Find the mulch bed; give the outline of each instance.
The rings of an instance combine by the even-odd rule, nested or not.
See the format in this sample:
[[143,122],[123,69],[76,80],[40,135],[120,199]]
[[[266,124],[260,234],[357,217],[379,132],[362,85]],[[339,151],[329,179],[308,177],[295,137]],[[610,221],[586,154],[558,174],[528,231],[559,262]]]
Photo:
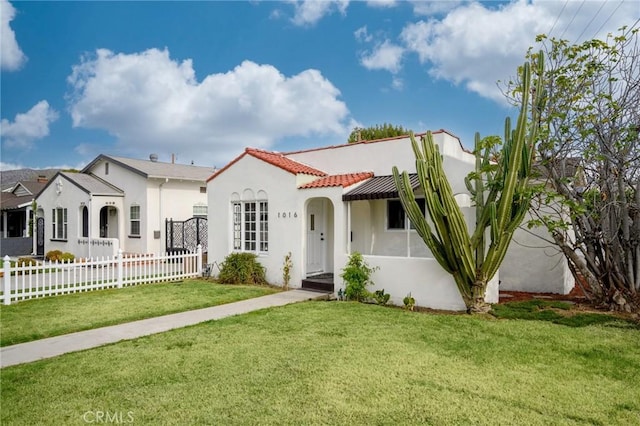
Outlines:
[[539,299],[553,301],[569,301],[578,304],[588,304],[589,302],[583,293],[579,286],[574,286],[573,290],[568,294],[565,295],[552,293],[536,293],[512,291],[500,291],[499,296],[499,303],[504,303],[518,301],[526,301],[534,299]]

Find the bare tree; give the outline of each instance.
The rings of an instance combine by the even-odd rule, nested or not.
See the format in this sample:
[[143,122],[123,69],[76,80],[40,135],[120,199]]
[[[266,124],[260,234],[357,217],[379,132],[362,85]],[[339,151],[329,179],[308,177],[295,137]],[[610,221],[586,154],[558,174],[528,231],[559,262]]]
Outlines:
[[[566,215],[538,215],[538,222],[547,226],[556,244],[566,257],[578,283],[593,300],[610,308],[637,312],[640,308],[640,66],[638,30],[625,28],[603,40],[591,40],[579,45],[571,45],[567,41],[539,36],[537,41],[542,43],[546,66],[544,73],[536,77],[543,79],[547,97],[546,105],[541,114],[541,128],[538,148],[540,169],[547,183],[537,188],[540,204],[560,206]],[[511,81],[508,95],[518,99],[517,85]],[[530,52],[528,58],[539,54]]]

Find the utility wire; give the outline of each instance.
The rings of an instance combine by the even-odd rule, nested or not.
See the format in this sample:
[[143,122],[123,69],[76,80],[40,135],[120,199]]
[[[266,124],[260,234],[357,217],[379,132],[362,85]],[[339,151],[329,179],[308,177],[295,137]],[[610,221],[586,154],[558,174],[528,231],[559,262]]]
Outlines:
[[626,0],[622,0],[612,12],[609,16],[602,24],[594,34],[591,39],[595,39],[598,33],[603,29],[605,25],[612,17],[615,13],[621,6],[624,2]]
[[598,10],[584,28],[582,32],[580,34],[576,39],[573,44],[577,44],[587,29],[593,22],[603,8],[606,3],[605,1],[602,1],[600,8]]
[[582,2],[576,11],[571,20],[567,25],[562,33],[559,38],[562,39],[562,38],[567,30],[571,25],[580,11],[583,6],[585,2],[585,0],[582,1]]
[[555,20],[551,28],[548,32],[548,36],[551,37],[551,34],[559,20],[559,19],[566,7],[569,0],[565,0],[565,2]]

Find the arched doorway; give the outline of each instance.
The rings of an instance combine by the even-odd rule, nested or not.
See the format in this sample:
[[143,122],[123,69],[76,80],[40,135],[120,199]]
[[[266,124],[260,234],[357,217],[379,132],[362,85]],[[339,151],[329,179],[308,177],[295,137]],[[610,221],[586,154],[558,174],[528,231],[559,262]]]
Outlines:
[[306,277],[333,272],[333,251],[334,247],[333,228],[333,204],[328,198],[313,198],[308,201],[306,209],[305,225],[306,247]]
[[100,229],[100,238],[118,238],[118,211],[116,207],[112,206],[105,206],[101,208],[100,213],[99,225]]

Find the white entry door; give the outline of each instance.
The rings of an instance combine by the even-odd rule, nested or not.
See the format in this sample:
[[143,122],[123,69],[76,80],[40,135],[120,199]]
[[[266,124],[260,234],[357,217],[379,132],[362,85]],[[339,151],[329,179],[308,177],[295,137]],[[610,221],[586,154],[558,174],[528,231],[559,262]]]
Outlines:
[[324,204],[323,200],[313,200],[308,204],[307,211],[307,275],[315,274],[324,272],[325,235],[325,225]]

